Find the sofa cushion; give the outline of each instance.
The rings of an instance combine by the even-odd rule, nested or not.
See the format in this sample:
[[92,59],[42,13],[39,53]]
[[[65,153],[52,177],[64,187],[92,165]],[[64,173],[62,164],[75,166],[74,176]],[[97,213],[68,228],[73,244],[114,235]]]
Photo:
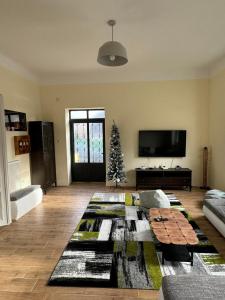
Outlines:
[[170,202],[168,198],[164,192],[162,190],[158,189],[156,190],[154,190],[144,191],[140,193],[140,205],[146,208],[169,208],[170,206]]
[[41,187],[39,186],[41,185],[31,185],[27,187],[16,191],[11,193],[10,196],[10,200],[12,201],[16,201],[29,194],[35,190]]
[[212,190],[208,190],[210,191],[206,192],[204,199],[219,199],[224,198],[225,200],[225,192],[224,192],[220,190],[214,189]]
[[203,205],[205,206],[215,214],[219,219],[225,223],[225,199],[221,198],[222,199],[205,199]]
[[192,299],[197,300],[202,300],[211,299],[220,300],[225,299],[225,276],[219,275],[200,275],[202,276],[197,275],[184,275],[174,276],[172,275],[163,277],[162,283],[162,287],[163,295],[165,300],[190,300]]

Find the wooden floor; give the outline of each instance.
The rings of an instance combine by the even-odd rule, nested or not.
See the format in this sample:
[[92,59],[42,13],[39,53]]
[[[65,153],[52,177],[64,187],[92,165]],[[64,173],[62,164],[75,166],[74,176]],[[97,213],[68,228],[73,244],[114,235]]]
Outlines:
[[[85,184],[80,183],[67,187],[52,188],[44,198],[44,202],[18,221],[6,227],[0,227],[0,299],[8,300],[19,299],[23,300],[30,299],[36,300],[37,299],[54,300],[63,299],[67,300],[71,299],[82,300],[112,300],[158,299],[158,291],[150,291],[126,289],[84,288],[47,287],[46,283],[62,252],[81,217],[89,201],[92,194],[97,191],[117,191],[114,189],[107,188],[102,184],[97,183]],[[183,191],[175,191],[175,193],[200,226],[208,236],[211,241],[223,255],[225,258],[225,241],[217,231],[210,224],[204,217],[202,213],[202,205],[203,191],[199,189],[195,189],[191,192]]]

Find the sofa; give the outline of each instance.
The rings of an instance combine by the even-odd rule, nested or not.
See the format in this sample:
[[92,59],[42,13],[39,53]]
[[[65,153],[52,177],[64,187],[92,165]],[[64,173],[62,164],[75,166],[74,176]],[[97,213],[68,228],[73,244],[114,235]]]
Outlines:
[[[204,300],[208,299],[217,300],[221,300],[225,299],[225,276],[221,275],[200,275],[188,274],[186,275],[181,275],[173,276],[175,275],[164,276],[162,280],[162,286],[160,290],[160,300]],[[225,192],[215,189],[207,192],[205,195],[203,203],[203,211],[208,220],[212,223],[221,234],[225,237]]]
[[25,188],[17,190],[11,193],[10,194],[11,208],[11,212],[12,220],[16,220],[18,219],[27,213],[32,209],[42,202],[43,194],[42,190],[40,186],[41,185],[32,185]]
[[160,300],[210,300],[208,299],[217,300],[225,300],[225,277],[221,275],[203,275],[199,276],[198,274],[194,275],[183,275],[173,276],[175,275],[164,276],[162,282],[162,286],[160,292]]
[[218,190],[214,189],[207,192],[205,195],[203,203],[203,210],[204,214],[207,218],[224,237],[225,237],[225,192]]

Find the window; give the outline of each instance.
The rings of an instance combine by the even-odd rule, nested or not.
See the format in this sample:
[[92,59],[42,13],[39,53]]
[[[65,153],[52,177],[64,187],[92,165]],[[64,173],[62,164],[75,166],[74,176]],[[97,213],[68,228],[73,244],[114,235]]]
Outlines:
[[90,162],[93,163],[103,163],[103,124],[101,123],[89,123],[89,140],[90,158]]
[[87,131],[87,123],[75,123],[73,124],[74,140],[74,162],[79,163],[84,163],[88,162],[88,150]]
[[78,120],[83,119],[104,119],[105,117],[105,111],[102,109],[96,110],[98,109],[89,109],[85,110],[71,110],[70,113],[70,119]]
[[70,114],[70,118],[73,119],[87,119],[87,110],[73,110],[75,111],[71,111]]
[[89,109],[88,114],[89,119],[101,118],[105,118],[105,111],[103,110],[90,110]]

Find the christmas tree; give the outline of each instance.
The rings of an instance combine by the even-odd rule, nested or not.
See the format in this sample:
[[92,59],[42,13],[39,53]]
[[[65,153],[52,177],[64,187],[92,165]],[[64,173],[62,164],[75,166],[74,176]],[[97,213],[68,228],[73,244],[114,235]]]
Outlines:
[[107,179],[116,183],[116,188],[120,182],[121,183],[122,183],[126,181],[126,177],[124,172],[123,170],[124,166],[123,161],[123,155],[121,150],[120,137],[119,131],[117,126],[116,125],[114,121],[113,123],[111,133],[110,145],[109,162],[108,166]]

